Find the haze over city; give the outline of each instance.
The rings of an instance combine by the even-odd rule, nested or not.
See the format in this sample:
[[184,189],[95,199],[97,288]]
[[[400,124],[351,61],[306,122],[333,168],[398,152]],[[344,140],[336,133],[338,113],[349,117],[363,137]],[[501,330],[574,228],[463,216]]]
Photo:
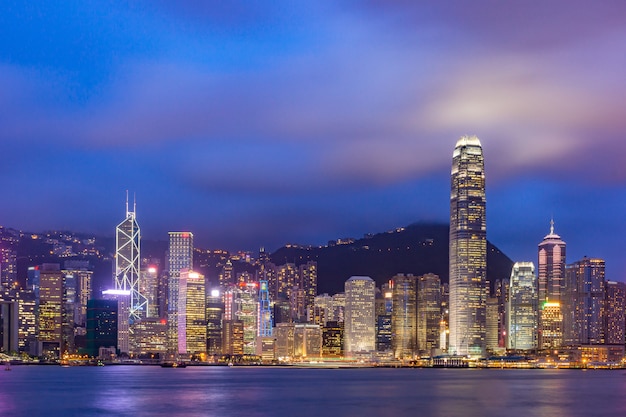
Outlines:
[[260,245],[274,249],[288,242],[320,245],[333,238],[383,231],[418,221],[449,222],[450,161],[455,142],[463,134],[477,134],[485,154],[488,238],[514,260],[536,260],[537,245],[547,233],[553,216],[557,231],[568,244],[568,262],[587,255],[607,259],[607,279],[625,281],[626,183],[624,130],[626,7],[622,2],[525,2],[519,5],[493,1],[463,2],[346,2],[232,1],[228,2],[154,1],[91,3],[71,1],[61,3],[8,1],[0,17],[0,178],[3,184],[1,225],[32,231],[66,229],[109,235],[124,216],[125,189],[137,195],[137,216],[145,238],[166,240],[168,230],[193,230],[198,247],[257,250]]

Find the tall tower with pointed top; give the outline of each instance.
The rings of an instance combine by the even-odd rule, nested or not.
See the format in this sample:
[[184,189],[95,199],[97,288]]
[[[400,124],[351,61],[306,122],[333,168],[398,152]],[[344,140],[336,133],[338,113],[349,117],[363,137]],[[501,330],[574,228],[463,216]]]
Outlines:
[[564,288],[565,270],[566,244],[554,230],[554,219],[550,221],[550,233],[538,244],[538,305],[540,310],[538,340],[540,349],[551,349],[561,346],[563,342],[563,330],[564,320],[562,308],[562,297]]
[[559,235],[555,233],[554,224],[554,219],[550,220],[550,233],[538,244],[538,293],[540,306],[546,302],[561,302],[561,295],[563,288],[565,273],[566,244]]
[[140,229],[136,220],[136,202],[133,200],[133,211],[129,211],[128,193],[127,191],[126,204],[126,217],[116,228],[115,289],[118,290],[130,291],[130,309],[129,318],[131,322],[146,316],[148,309],[148,301],[140,292],[139,288],[140,272]]
[[449,291],[450,345],[448,351],[453,354],[464,355],[481,355],[485,353],[486,343],[486,300],[487,296],[486,275],[486,205],[484,163],[481,144],[477,136],[463,136],[457,141],[453,154],[451,174],[449,263]]

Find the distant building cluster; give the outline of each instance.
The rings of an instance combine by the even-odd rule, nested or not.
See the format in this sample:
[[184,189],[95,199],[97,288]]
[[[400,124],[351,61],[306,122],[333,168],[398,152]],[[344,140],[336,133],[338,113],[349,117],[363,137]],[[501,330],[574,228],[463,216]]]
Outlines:
[[[451,175],[449,265],[449,283],[443,282],[437,274],[396,273],[379,286],[369,276],[347,276],[342,294],[317,294],[318,262],[306,259],[276,265],[262,248],[258,257],[215,251],[211,254],[223,260],[212,279],[203,274],[204,253],[195,249],[192,231],[169,231],[168,248],[163,261],[141,257],[141,236],[134,209],[126,205],[126,218],[116,227],[114,268],[110,289],[97,294],[92,288],[93,271],[89,262],[69,258],[62,263],[37,263],[30,257],[26,286],[17,286],[16,238],[4,234],[0,246],[0,352],[20,352],[54,361],[75,354],[105,359],[124,358],[158,362],[196,361],[200,362],[235,361],[288,362],[326,359],[409,363],[424,358],[436,358],[435,363],[458,364],[458,358],[521,355],[541,360],[619,361],[623,358],[626,339],[626,284],[605,279],[605,261],[590,257],[566,264],[566,243],[555,233],[554,224],[538,246],[537,262],[516,261],[510,274],[491,283],[487,282],[487,258],[485,176],[482,147],[477,136],[459,138],[454,150]],[[63,258],[74,251],[73,246],[56,237],[51,250]],[[84,253],[97,253],[92,241],[75,241]],[[329,246],[351,244],[351,238],[329,242]]]

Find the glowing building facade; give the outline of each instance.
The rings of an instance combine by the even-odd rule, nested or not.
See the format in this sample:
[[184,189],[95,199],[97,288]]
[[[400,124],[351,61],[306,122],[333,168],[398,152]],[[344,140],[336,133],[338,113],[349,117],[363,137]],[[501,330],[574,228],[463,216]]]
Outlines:
[[344,351],[345,355],[349,357],[364,354],[370,354],[375,351],[375,335],[376,331],[375,310],[375,283],[370,277],[360,276],[353,276],[345,282],[345,312]]
[[182,269],[193,270],[193,234],[189,232],[169,232],[169,244],[167,260],[168,280],[167,314],[168,326],[167,332],[168,340],[168,351],[175,354],[178,350],[178,327],[179,320],[178,316],[179,306],[179,288],[180,274]]
[[392,335],[391,342],[394,357],[398,359],[411,359],[416,355],[417,339],[417,277],[411,274],[407,275],[399,274],[392,277],[392,298],[391,331]]
[[130,291],[130,297],[129,320],[133,321],[145,317],[148,309],[148,304],[147,300],[140,292],[140,229],[136,220],[136,204],[133,208],[133,211],[129,211],[128,198],[126,204],[126,218],[116,228],[115,283],[115,290]]
[[605,304],[606,310],[606,325],[605,336],[607,344],[626,345],[626,283],[611,281],[606,281],[606,300]]
[[435,274],[430,273],[418,277],[417,282],[417,348],[420,353],[430,354],[432,350],[439,347],[441,312],[441,282],[439,276]]
[[[554,321],[559,317],[563,318],[562,311],[556,312],[556,310],[562,308],[562,296],[565,273],[566,244],[554,230],[554,221],[551,221],[550,228],[550,233],[546,235],[542,241],[538,246],[538,304],[541,308],[539,314],[539,322],[538,343],[540,349],[547,349],[562,346],[563,340],[556,340],[554,330],[556,328],[560,329],[558,333],[562,335],[563,329],[563,323],[555,323]],[[549,315],[544,326],[544,313]],[[544,340],[544,334],[548,333],[551,335]],[[550,307],[545,309],[546,302]]]
[[537,284],[535,274],[535,268],[533,262],[516,262],[513,267],[510,279],[509,292],[506,307],[507,329],[507,348],[515,350],[531,350],[537,348],[538,312],[538,305]]
[[564,344],[569,345],[582,345],[605,344],[605,330],[605,260],[586,257],[579,261],[567,266],[562,306],[563,310],[563,318]]
[[449,353],[464,355],[484,355],[486,344],[486,299],[487,295],[486,276],[486,208],[484,162],[481,144],[477,136],[463,136],[457,141],[453,154],[451,174],[450,223],[449,276],[449,317],[450,339]]
[[204,276],[196,272],[186,269],[181,269],[179,279],[179,286],[178,311],[177,315],[178,321],[178,329],[177,333],[178,351],[178,355],[198,355],[206,352],[207,327],[206,320],[206,298],[205,281]]

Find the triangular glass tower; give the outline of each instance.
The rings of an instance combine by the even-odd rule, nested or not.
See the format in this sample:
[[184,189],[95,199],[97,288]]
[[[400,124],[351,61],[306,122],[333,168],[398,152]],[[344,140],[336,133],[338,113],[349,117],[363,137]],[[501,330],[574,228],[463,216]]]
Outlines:
[[133,204],[133,211],[129,211],[128,197],[127,193],[126,204],[126,218],[116,227],[115,290],[121,290],[130,291],[130,307],[129,318],[130,322],[146,317],[148,309],[148,299],[139,292],[140,266],[140,229],[136,220],[136,203]]

